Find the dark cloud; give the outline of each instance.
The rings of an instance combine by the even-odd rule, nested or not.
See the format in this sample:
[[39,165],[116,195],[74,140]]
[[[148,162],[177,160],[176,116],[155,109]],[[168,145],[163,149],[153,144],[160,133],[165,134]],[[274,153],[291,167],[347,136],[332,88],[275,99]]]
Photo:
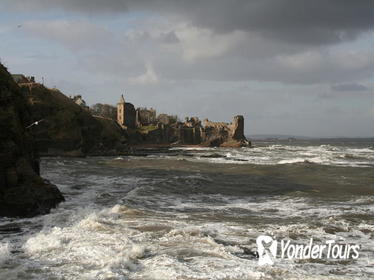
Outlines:
[[43,10],[63,10],[76,12],[91,13],[104,13],[125,12],[128,10],[126,1],[118,0],[104,0],[106,1],[98,0],[30,0],[26,1],[18,0],[3,0],[0,4],[3,8],[8,8],[22,11]]
[[165,33],[161,34],[160,39],[161,42],[166,44],[170,44],[179,43],[180,41],[176,35],[174,31],[172,31]]
[[97,13],[121,13],[131,11],[144,11],[153,12],[164,15],[170,14],[179,16],[197,26],[205,27],[220,33],[230,32],[236,30],[255,32],[267,37],[294,43],[312,45],[330,44],[354,39],[363,32],[370,30],[374,27],[374,0],[361,0],[357,1],[347,0],[236,0],[229,1],[225,0],[192,0],[186,1],[164,0],[50,0],[3,0],[3,6],[21,9],[61,9],[78,12]]
[[350,83],[348,84],[340,84],[332,85],[331,88],[332,90],[337,91],[365,91],[369,89],[365,86],[361,84],[355,83]]
[[[82,93],[89,103],[103,102],[116,104],[120,93],[126,90],[126,98],[136,105],[157,107],[157,111],[181,115],[196,115],[224,121],[239,113],[246,117],[246,133],[266,133],[320,135],[366,135],[373,130],[374,107],[371,80],[374,74],[374,52],[370,45],[374,31],[374,1],[348,0],[180,0],[0,0],[0,14],[6,14],[0,33],[5,38],[0,50],[16,71],[44,77],[48,74],[47,82],[65,91]],[[12,29],[14,19],[23,26],[19,29]],[[53,57],[49,57],[37,56],[41,54]]]

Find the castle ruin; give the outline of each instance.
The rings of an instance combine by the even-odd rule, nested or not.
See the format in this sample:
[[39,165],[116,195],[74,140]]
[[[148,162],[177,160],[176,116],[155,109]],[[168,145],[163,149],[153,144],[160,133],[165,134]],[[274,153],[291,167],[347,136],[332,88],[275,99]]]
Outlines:
[[[122,94],[120,100],[117,106],[117,122],[123,129],[127,129],[130,142],[137,143],[160,144],[202,145],[207,146],[229,146],[234,147],[249,146],[250,142],[246,138],[244,134],[244,118],[240,115],[234,117],[233,122],[229,123],[221,122],[212,122],[207,119],[203,123],[196,117],[186,118],[184,122],[178,121],[178,117],[165,114],[161,114],[156,117],[156,110],[139,107],[135,110],[134,104],[126,103]],[[133,130],[128,130],[128,128],[133,128]]]
[[124,98],[122,94],[120,100],[117,104],[117,123],[123,128],[135,128],[136,126],[136,113],[134,105],[130,103],[126,103]]
[[136,124],[138,127],[142,126],[146,126],[151,125],[156,123],[156,110],[155,110],[152,108],[149,109],[147,108],[140,107],[136,109]]

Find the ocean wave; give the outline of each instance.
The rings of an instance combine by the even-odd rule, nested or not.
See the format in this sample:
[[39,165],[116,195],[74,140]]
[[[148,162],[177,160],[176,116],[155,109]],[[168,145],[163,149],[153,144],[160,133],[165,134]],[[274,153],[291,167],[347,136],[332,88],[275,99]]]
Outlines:
[[[54,161],[49,162],[54,181],[65,183],[64,190],[76,190],[78,184],[81,188],[64,203],[47,215],[21,221],[23,231],[21,241],[13,240],[11,244],[0,243],[0,264],[3,256],[5,270],[0,271],[0,278],[12,279],[21,274],[22,279],[127,279],[238,279],[325,279],[347,279],[368,275],[372,270],[374,228],[371,221],[374,214],[374,199],[370,196],[357,194],[335,198],[336,192],[330,197],[314,196],[307,188],[287,191],[281,194],[272,192],[243,195],[235,192],[235,187],[248,188],[258,183],[259,188],[266,187],[266,181],[247,182],[255,177],[243,175],[243,182],[234,176],[224,177],[202,171],[190,172],[186,169],[182,172],[104,168],[88,157],[87,162],[95,162],[84,166],[85,170],[67,164],[70,173],[57,168]],[[256,236],[266,234],[304,244],[311,238],[323,242],[329,239],[355,244],[363,244],[362,254],[358,260],[352,263],[338,264],[323,260],[318,263],[307,260],[301,263],[280,260],[272,267],[260,267],[256,258]],[[232,162],[243,164],[254,162],[258,164],[305,164],[304,159],[315,161],[314,165],[333,160],[347,164],[355,161],[337,157],[349,151],[346,147],[314,146],[290,146],[279,150],[274,146],[236,149],[219,148],[209,151],[189,151],[193,156],[178,155],[183,160]],[[98,204],[98,196],[108,193],[112,196],[103,204]],[[332,175],[344,180],[340,175],[351,176],[343,170]],[[211,153],[223,156],[208,158],[200,157]],[[273,183],[277,188],[280,182],[274,178],[267,178]],[[30,230],[30,223],[40,225],[36,230]],[[171,154],[163,159],[176,159]],[[224,193],[218,189],[226,184]],[[239,162],[234,159],[246,159]]]
[[294,158],[292,159],[281,160],[277,163],[280,164],[286,164],[301,163],[309,163],[312,161],[302,158]]
[[[150,231],[151,223],[150,216],[133,218],[133,213],[139,211],[124,205],[117,205],[100,211],[94,210],[82,209],[81,218],[69,225],[46,229],[28,238],[23,247],[24,253],[31,259],[33,268],[48,266],[49,272],[67,279],[122,279],[131,275],[131,279],[184,279],[188,277],[195,279],[258,279],[265,274],[255,271],[256,260],[249,262],[245,259],[236,257],[236,254],[243,254],[243,249],[234,245],[227,246],[215,241],[214,236],[220,239],[225,238],[219,234],[230,235],[233,230],[221,223],[216,223],[190,226],[182,221],[170,221],[166,218],[152,221],[159,226],[154,231]],[[78,216],[72,215],[71,220],[75,220]]]
[[[359,148],[355,148],[342,146],[326,145],[315,145],[311,146],[295,145],[286,145],[274,144],[267,146],[256,146],[252,148],[231,149],[223,148],[197,148],[193,147],[181,148],[172,148],[175,150],[182,150],[187,153],[177,156],[179,160],[197,161],[215,163],[244,164],[267,165],[309,163],[336,166],[359,167],[370,167],[374,166],[374,151],[371,147]],[[176,156],[170,156],[164,157],[172,159]]]
[[[64,279],[229,279],[272,279],[272,275],[281,275],[281,279],[330,279],[326,276],[335,265],[321,266],[317,272],[314,263],[305,263],[301,266],[288,262],[279,261],[272,267],[264,268],[258,266],[258,261],[254,255],[256,248],[256,237],[265,232],[278,238],[287,238],[299,243],[305,243],[312,237],[320,240],[344,238],[345,242],[356,242],[365,240],[366,244],[373,244],[369,241],[372,227],[362,223],[354,229],[349,221],[334,218],[343,211],[344,204],[332,209],[318,205],[312,205],[309,198],[284,198],[278,195],[271,200],[249,201],[242,198],[213,194],[206,197],[192,196],[181,201],[167,195],[154,197],[161,202],[167,199],[175,202],[168,212],[147,211],[122,204],[100,210],[86,208],[78,209],[64,224],[57,227],[45,228],[27,239],[23,247],[26,256],[32,261],[29,265],[36,269],[49,268],[46,272]],[[185,218],[180,218],[174,210],[178,207],[203,207],[218,214],[220,210],[228,210],[234,208],[244,208],[258,213],[262,219],[271,218],[277,222],[265,225],[254,223],[250,225],[224,221],[193,220],[193,213],[184,211]],[[307,222],[296,222],[289,224],[280,223],[282,216],[291,220],[297,215],[310,217]],[[362,268],[365,264],[361,263],[347,266],[352,270]],[[353,202],[368,203],[367,199],[360,197]],[[266,209],[278,209],[268,213]],[[310,220],[320,221],[319,225]],[[146,199],[140,195],[139,200]],[[217,201],[221,201],[221,205],[217,205]]]
[[213,151],[217,149],[216,147],[173,147],[169,149],[172,150],[176,150],[189,151],[193,150],[200,151]]
[[[30,257],[34,262],[39,263],[41,267],[48,263],[51,270],[58,274],[70,279],[105,279],[112,278],[119,279],[137,269],[138,263],[138,259],[144,255],[145,248],[135,242],[139,231],[131,229],[122,224],[121,215],[127,215],[126,211],[119,206],[99,211],[92,211],[81,219],[73,223],[69,226],[61,227],[55,227],[41,231],[28,239],[23,246],[26,255]],[[87,213],[87,209],[83,209],[83,213]],[[85,268],[82,273],[81,268]]]

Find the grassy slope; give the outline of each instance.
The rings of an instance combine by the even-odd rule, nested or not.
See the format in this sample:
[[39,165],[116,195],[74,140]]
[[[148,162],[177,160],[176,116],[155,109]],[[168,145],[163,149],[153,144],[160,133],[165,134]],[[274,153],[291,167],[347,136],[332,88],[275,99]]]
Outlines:
[[22,88],[27,98],[32,117],[34,121],[43,119],[40,125],[32,130],[35,135],[42,149],[44,147],[44,152],[55,153],[61,153],[77,155],[114,153],[116,149],[118,152],[126,147],[123,144],[125,140],[123,131],[112,121],[102,119],[93,117],[90,112],[75,103],[69,98],[59,91],[55,89],[49,89],[39,84],[24,85]]

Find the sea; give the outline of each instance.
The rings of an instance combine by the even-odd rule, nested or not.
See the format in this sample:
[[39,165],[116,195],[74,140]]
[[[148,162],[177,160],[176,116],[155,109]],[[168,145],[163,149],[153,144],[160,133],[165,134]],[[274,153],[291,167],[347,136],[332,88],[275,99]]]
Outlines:
[[[0,218],[0,279],[159,279],[163,280],[222,279],[374,279],[374,141],[360,139],[290,140],[255,140],[252,148],[224,148],[178,147],[166,149],[145,149],[131,156],[71,158],[54,157],[42,158],[41,165],[42,176],[57,185],[67,199],[49,214],[32,218]],[[332,258],[324,254],[317,258],[298,258],[292,254],[281,256],[282,246],[287,243],[302,246],[328,244],[357,246],[359,254]],[[276,254],[271,255],[273,251],[260,252],[257,242],[259,236],[268,236],[276,245]],[[259,258],[270,257],[272,263],[260,265]]]

